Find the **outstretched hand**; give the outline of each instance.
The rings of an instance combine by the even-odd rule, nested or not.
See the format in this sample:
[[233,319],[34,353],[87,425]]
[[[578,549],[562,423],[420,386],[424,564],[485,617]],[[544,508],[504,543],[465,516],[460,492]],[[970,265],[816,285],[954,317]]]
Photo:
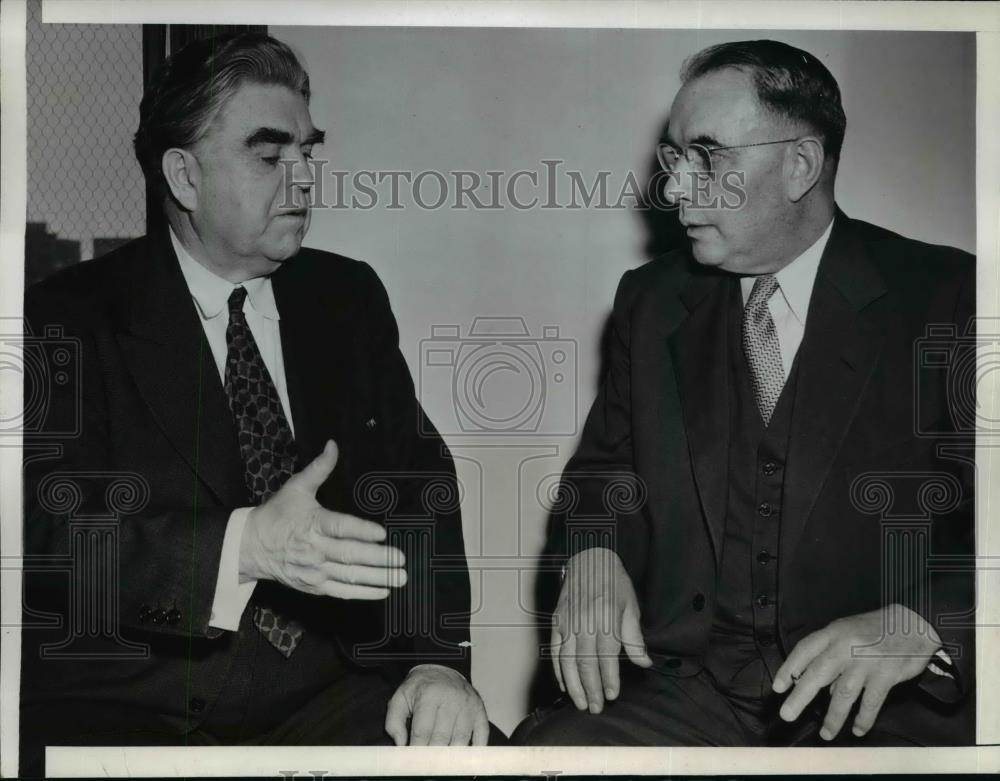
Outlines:
[[241,541],[240,556],[240,575],[248,579],[271,579],[304,593],[351,599],[379,600],[388,597],[391,588],[405,585],[407,578],[403,551],[384,544],[386,532],[382,525],[347,514],[326,510],[316,499],[316,492],[336,467],[339,449],[331,439],[320,454],[302,470],[294,475],[266,502],[250,511]]

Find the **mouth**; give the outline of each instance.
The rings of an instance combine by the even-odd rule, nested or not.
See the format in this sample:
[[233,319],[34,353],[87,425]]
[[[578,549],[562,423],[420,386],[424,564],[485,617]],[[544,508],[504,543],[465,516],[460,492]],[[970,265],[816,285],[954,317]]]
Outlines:
[[290,217],[294,218],[305,219],[308,214],[308,210],[304,208],[302,209],[298,209],[281,212],[278,216],[281,217]]
[[711,226],[707,223],[696,223],[688,219],[687,220],[688,214],[683,212],[679,216],[679,222],[689,234]]

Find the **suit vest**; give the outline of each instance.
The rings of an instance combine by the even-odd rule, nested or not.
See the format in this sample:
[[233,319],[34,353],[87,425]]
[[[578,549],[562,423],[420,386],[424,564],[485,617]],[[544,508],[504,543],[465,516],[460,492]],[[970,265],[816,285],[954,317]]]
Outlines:
[[730,400],[730,434],[728,454],[728,499],[716,604],[705,664],[722,688],[750,696],[767,695],[771,680],[783,661],[777,623],[777,608],[780,598],[777,574],[777,556],[782,510],[782,497],[790,426],[794,401],[798,360],[794,362],[770,422],[765,430],[753,393],[750,369],[742,348],[743,303],[739,281],[733,280],[726,314],[730,336],[727,362],[733,396]]

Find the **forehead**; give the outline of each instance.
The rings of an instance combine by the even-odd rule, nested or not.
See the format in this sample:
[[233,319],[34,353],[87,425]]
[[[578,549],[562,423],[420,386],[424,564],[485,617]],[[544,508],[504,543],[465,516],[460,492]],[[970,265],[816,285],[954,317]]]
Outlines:
[[703,75],[690,81],[682,87],[676,96],[670,111],[669,126],[670,135],[676,141],[687,142],[690,138],[709,137],[724,142],[740,138],[768,122],[768,118],[761,110],[757,100],[751,77],[742,71],[734,68],[726,68]]
[[240,86],[223,105],[211,122],[205,136],[205,140],[242,141],[258,128],[265,127],[283,130],[302,141],[314,129],[306,100],[301,94],[285,86],[247,83]]

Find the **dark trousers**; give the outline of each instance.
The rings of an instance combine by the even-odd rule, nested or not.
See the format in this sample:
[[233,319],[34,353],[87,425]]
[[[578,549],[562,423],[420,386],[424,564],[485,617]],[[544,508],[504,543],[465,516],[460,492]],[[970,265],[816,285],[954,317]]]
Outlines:
[[669,675],[653,669],[645,671],[622,658],[622,688],[617,699],[607,703],[600,715],[578,710],[567,696],[550,706],[538,709],[517,726],[510,739],[513,745],[614,746],[909,746],[916,745],[913,741],[875,729],[861,740],[851,736],[849,719],[836,740],[829,744],[818,737],[827,701],[822,696],[793,724],[783,723],[778,714],[782,698],[776,695],[755,696],[744,691],[724,690],[710,673],[704,669],[690,676]]
[[[290,658],[282,657],[254,628],[241,627],[240,644],[221,694],[199,726],[186,734],[150,727],[150,710],[119,704],[80,702],[49,703],[42,707],[21,709],[20,776],[43,777],[45,745],[165,746],[170,745],[276,745],[387,746],[395,745],[384,729],[387,704],[400,682],[378,670],[361,669],[348,662],[335,646],[314,635],[306,637]],[[506,745],[507,737],[491,723],[490,745]]]
[[131,726],[148,722],[148,715],[123,706],[96,705],[92,703],[66,703],[57,714],[51,706],[41,710],[23,710],[21,716],[21,742],[20,775],[24,777],[41,777],[44,773],[44,749],[46,745],[193,745],[393,745],[384,728],[386,706],[396,687],[376,672],[352,670],[268,730],[253,733],[241,728],[238,740],[231,724],[220,729],[209,721],[187,734]]

